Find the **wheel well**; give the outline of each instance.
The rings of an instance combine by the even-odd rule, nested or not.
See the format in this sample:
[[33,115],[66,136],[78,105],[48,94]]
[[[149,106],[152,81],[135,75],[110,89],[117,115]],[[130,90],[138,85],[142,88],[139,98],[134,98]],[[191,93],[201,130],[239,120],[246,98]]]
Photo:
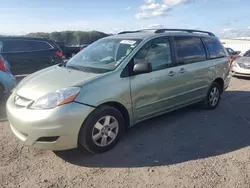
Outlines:
[[215,79],[214,82],[216,82],[220,85],[221,89],[221,92],[225,91],[224,90],[224,80],[223,79],[219,77],[220,78]]
[[121,104],[117,102],[106,102],[108,103],[104,103],[100,105],[106,105],[116,108],[122,115],[125,121],[126,128],[128,128],[130,125],[130,119],[129,114],[126,108]]

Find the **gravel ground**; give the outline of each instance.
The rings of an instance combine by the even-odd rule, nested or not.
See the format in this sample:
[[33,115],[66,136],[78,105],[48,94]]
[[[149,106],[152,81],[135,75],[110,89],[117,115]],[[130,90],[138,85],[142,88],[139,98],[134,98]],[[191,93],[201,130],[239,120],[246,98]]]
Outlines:
[[216,110],[212,111],[201,110],[198,106],[189,107],[141,123],[129,130],[122,141],[112,150],[106,153],[98,155],[92,155],[86,152],[75,149],[61,152],[55,152],[28,148],[20,143],[12,134],[7,122],[0,123],[0,187],[46,188],[53,187],[98,187],[107,188],[126,187],[137,188],[158,187],[162,188],[179,187],[217,187],[238,188],[250,187],[250,118],[249,114],[250,104],[250,80],[232,79],[231,85],[224,94],[220,105]]

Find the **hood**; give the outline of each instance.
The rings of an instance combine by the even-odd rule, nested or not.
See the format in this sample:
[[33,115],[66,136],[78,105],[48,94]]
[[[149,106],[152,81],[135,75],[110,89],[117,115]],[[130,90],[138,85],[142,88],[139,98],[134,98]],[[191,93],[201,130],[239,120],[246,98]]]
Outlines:
[[238,57],[235,61],[235,62],[240,63],[250,63],[250,57]]
[[67,69],[63,67],[60,67],[57,65],[42,70],[28,76],[22,80],[19,84],[16,89],[16,94],[28,99],[35,100],[49,93],[50,92],[54,92],[63,88],[74,86],[78,85],[93,79],[101,76],[101,74],[97,74],[84,72],[76,70]]

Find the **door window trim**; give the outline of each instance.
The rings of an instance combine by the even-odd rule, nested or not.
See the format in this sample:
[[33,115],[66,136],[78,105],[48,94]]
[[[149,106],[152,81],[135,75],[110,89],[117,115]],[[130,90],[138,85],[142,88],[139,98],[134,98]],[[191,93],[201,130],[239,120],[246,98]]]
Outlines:
[[4,40],[0,40],[3,42],[3,46],[4,46],[4,41],[26,41],[39,42],[48,44],[50,47],[51,48],[40,50],[35,50],[19,51],[3,52],[1,52],[1,54],[5,54],[18,53],[22,53],[37,52],[45,51],[50,50],[55,48],[48,42],[46,41],[35,40],[31,40],[27,39],[28,40],[24,39],[2,39]]

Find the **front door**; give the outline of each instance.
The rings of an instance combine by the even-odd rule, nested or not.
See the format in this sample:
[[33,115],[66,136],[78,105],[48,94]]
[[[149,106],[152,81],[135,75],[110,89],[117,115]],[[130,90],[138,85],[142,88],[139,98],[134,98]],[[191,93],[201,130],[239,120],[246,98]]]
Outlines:
[[138,75],[135,75],[130,78],[131,86],[131,96],[133,104],[134,115],[136,120],[139,121],[158,114],[168,109],[174,108],[174,106],[178,104],[178,86],[179,82],[178,77],[179,77],[175,69],[175,65],[172,59],[171,48],[170,43],[168,37],[160,37],[150,41],[142,47],[134,57],[134,64],[141,63],[151,63],[153,71],[152,72]]

